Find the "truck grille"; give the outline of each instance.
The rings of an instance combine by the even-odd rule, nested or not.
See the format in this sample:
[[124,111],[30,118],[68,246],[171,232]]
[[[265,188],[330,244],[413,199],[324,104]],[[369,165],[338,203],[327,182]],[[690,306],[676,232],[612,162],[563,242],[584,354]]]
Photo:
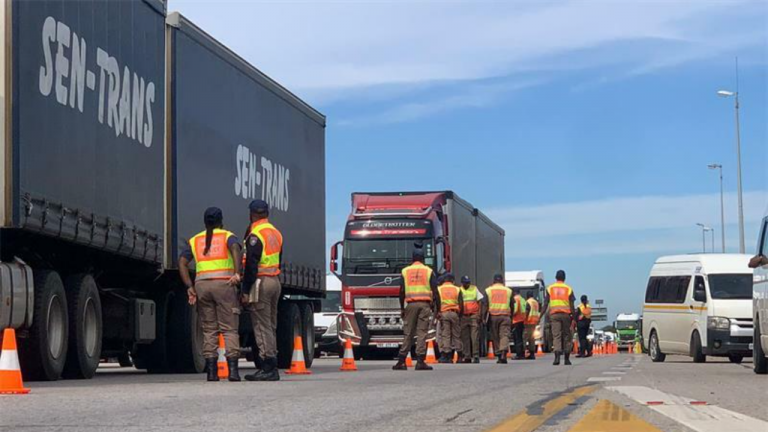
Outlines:
[[368,298],[354,298],[354,308],[357,310],[377,310],[386,311],[399,310],[400,308],[399,298],[393,297],[372,297]]

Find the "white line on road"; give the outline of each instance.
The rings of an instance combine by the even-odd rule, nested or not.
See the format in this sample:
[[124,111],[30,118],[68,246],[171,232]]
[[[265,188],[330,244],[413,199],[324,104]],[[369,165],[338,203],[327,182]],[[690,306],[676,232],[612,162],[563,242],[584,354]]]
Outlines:
[[621,377],[591,377],[586,381],[591,382],[602,382],[617,381],[621,380]]
[[724,430],[731,432],[743,432],[764,431],[768,430],[768,422],[757,419],[716,406],[691,404],[695,400],[670,394],[652,388],[637,386],[618,386],[606,388],[625,395],[644,405],[694,430],[701,432],[720,432]]
[[605,375],[626,375],[627,372],[617,371],[604,371],[606,372],[601,372]]

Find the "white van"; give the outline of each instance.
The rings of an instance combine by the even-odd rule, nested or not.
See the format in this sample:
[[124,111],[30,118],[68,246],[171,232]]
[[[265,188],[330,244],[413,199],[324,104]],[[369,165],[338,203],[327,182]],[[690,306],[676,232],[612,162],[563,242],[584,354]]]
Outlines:
[[644,306],[643,331],[643,342],[654,362],[663,362],[667,354],[690,355],[696,363],[704,362],[707,356],[726,356],[734,363],[740,363],[744,357],[750,355],[753,332],[752,317],[752,293],[753,271],[748,267],[750,256],[741,254],[703,254],[662,257],[658,259],[652,269],[648,283]]
[[754,336],[753,357],[754,363],[753,368],[756,374],[768,374],[768,209],[763,220],[757,247],[757,254],[750,262],[750,267],[754,269],[753,308],[754,330]]

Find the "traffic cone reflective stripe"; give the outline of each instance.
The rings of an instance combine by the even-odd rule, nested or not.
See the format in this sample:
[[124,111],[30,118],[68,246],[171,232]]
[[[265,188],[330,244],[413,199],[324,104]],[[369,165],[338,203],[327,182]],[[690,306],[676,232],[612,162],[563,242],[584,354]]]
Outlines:
[[406,358],[406,367],[414,367],[412,357],[410,352],[409,352]]
[[434,345],[432,340],[428,341],[428,348],[425,362],[427,363],[425,364],[434,364],[438,363],[436,357],[434,349]]
[[492,340],[488,342],[487,357],[489,359],[495,359],[496,357],[494,352]]
[[345,343],[345,347],[344,354],[340,371],[357,371],[357,370],[354,358],[354,354],[351,339],[346,339]]
[[303,345],[302,338],[299,336],[294,338],[294,348],[293,352],[291,365],[290,369],[285,374],[289,374],[306,375],[311,374],[311,371],[307,370],[306,367],[303,351]]
[[14,329],[10,328],[4,330],[3,336],[2,351],[0,354],[0,394],[26,394],[31,391],[24,387],[19,362]]
[[218,347],[217,351],[218,355],[217,364],[217,374],[220,379],[224,379],[228,378],[229,374],[226,356],[225,355],[226,352],[224,339],[222,334],[219,332],[218,339]]

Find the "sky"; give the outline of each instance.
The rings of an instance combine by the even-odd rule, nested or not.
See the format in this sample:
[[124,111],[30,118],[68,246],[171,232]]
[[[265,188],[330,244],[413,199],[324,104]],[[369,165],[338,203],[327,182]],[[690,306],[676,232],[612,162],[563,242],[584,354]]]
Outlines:
[[558,269],[565,269],[576,294],[604,300],[612,317],[621,312],[640,312],[651,264],[661,255],[702,251],[701,223],[715,227],[715,250],[721,249],[719,177],[707,164],[724,165],[726,251],[738,252],[736,154],[734,100],[716,96],[719,89],[736,90],[738,58],[746,252],[754,253],[760,221],[768,208],[768,2],[732,0],[520,1],[220,1],[170,0],[169,10],[181,13],[327,116],[326,143],[327,243],[341,240],[352,191],[453,190],[506,229],[506,271],[542,269],[549,283]]

